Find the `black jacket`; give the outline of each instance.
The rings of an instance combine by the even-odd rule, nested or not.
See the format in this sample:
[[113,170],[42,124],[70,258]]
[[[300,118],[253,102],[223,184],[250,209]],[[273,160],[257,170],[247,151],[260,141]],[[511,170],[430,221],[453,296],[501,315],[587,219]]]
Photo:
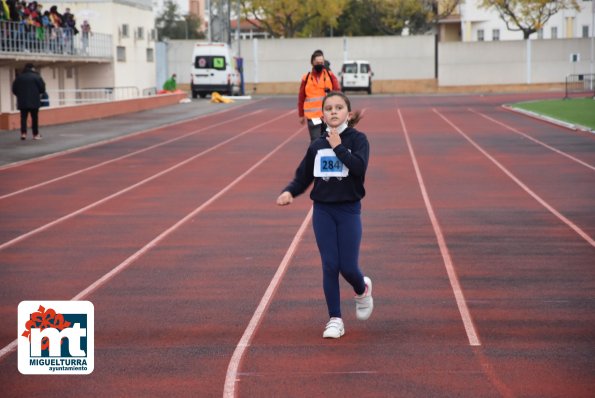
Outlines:
[[37,109],[41,107],[40,95],[46,92],[45,83],[38,73],[31,69],[26,69],[17,76],[12,85],[12,92],[17,98],[17,107],[19,110],[24,109]]
[[366,135],[351,127],[347,127],[340,135],[342,143],[335,148],[334,152],[339,159],[349,170],[349,175],[344,178],[331,177],[325,180],[319,177],[314,177],[314,164],[316,155],[319,149],[331,148],[326,138],[329,134],[325,134],[311,143],[303,159],[297,169],[293,180],[284,190],[289,192],[295,197],[304,192],[314,180],[314,185],[309,197],[315,202],[328,203],[334,203],[355,202],[361,200],[365,195],[364,183],[369,157],[369,145]]

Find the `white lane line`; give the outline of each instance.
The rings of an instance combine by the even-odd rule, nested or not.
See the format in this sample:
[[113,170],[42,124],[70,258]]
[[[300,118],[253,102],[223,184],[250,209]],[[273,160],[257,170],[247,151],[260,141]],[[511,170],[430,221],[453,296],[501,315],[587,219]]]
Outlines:
[[216,145],[211,147],[164,170],[126,188],[112,194],[86,206],[46,224],[39,227],[24,234],[18,236],[0,245],[0,251],[32,236],[86,211],[110,200],[136,188],[164,175],[226,144],[252,131],[295,112],[293,110],[246,130],[239,134],[223,141]]
[[[235,110],[249,105],[249,103],[239,105],[233,108],[202,115],[189,119],[174,122],[155,127],[145,130],[143,130],[107,139],[86,145],[61,151],[30,159],[15,162],[0,166],[0,171],[19,166],[46,160],[98,146],[110,143],[154,131],[200,120],[201,119],[217,115]],[[264,98],[251,103],[262,102]]]
[[[218,199],[232,188],[284,146],[301,132],[304,127],[300,127],[297,131],[272,150],[265,156],[221,190],[205,202],[177,222],[152,240],[117,266],[90,285],[85,289],[74,296],[71,300],[75,301],[84,299],[92,293],[124,270],[171,234],[181,227],[186,222],[196,216],[208,206]],[[16,339],[0,350],[0,360],[6,355],[11,352],[17,347],[18,341]]]
[[235,349],[228,366],[224,385],[223,398],[231,398],[235,397],[235,387],[238,376],[238,370],[245,352],[250,345],[253,337],[280,283],[310,221],[312,217],[313,209],[312,206],[304,219],[279,266],[264,294],[249,323]]
[[442,231],[434,211],[416,158],[402,114],[400,109],[398,109],[398,114],[415,171],[425,205],[435,233],[439,247],[447,273],[463,323],[470,346],[480,346],[481,344],[477,333],[475,329],[471,315],[466,303],[463,292],[461,287]]
[[438,111],[437,109],[433,108],[433,111],[436,113],[452,127],[479,151],[485,156],[527,193],[559,219],[573,230],[590,244],[595,247],[595,240],[575,224],[560,213],[534,192],[511,172],[481,147],[452,122]]
[[497,120],[471,108],[468,108],[468,110],[481,116],[488,120],[524,137],[557,153],[594,171],[595,171],[595,166],[589,164],[571,155],[549,145],[519,130],[503,122]]
[[0,200],[44,186],[91,170],[107,165],[114,162],[146,152],[159,147],[185,138],[221,125],[230,122],[248,117],[262,112],[264,110],[258,110],[243,116],[239,116],[235,118],[226,120],[212,125],[195,130],[183,135],[145,148],[96,164],[64,175],[50,180],[15,191],[11,193],[0,196]]

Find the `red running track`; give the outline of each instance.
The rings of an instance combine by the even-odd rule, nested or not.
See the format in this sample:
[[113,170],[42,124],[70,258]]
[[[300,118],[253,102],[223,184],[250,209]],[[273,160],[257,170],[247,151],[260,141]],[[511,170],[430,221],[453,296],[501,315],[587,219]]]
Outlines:
[[[500,104],[528,96],[401,97],[353,97],[354,107],[366,111],[359,127],[370,137],[371,155],[363,211],[364,235],[360,264],[374,280],[376,310],[368,322],[355,321],[351,291],[342,283],[346,335],[338,341],[320,338],[326,319],[318,253],[308,218],[311,203],[306,194],[288,207],[275,207],[275,197],[292,175],[307,146],[307,132],[297,124],[293,98],[275,98],[189,122],[183,122],[65,154],[0,170],[0,316],[0,380],[3,396],[117,396],[220,397],[225,393],[242,397],[306,396],[357,397],[590,397],[595,389],[595,198],[595,137],[545,123],[501,109]],[[95,305],[95,371],[87,376],[24,376],[18,372],[15,346],[18,302],[26,299],[67,300],[88,299]]]

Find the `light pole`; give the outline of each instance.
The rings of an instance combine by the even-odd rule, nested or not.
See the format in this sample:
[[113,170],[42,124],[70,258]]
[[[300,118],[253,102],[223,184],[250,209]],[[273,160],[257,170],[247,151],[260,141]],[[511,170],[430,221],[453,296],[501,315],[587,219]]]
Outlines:
[[593,75],[594,71],[595,51],[595,47],[594,43],[595,39],[595,0],[591,0],[592,8],[591,12],[592,16],[591,33],[591,54],[590,59],[591,89],[593,89],[593,83],[595,76]]
[[208,22],[207,30],[207,34],[208,42],[211,43],[212,39],[212,22],[211,2],[210,0],[206,0],[206,5],[208,9],[208,17],[207,24]]

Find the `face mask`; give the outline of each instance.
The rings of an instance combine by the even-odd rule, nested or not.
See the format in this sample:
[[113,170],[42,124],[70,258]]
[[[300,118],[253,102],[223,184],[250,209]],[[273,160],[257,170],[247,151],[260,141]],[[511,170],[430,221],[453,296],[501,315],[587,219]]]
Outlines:
[[314,65],[314,67],[315,71],[319,73],[323,70],[324,66],[325,65],[316,64],[318,65]]
[[[341,124],[337,127],[337,131],[340,135],[348,126],[348,120],[347,120]],[[326,131],[329,132],[330,132],[330,127],[327,126]]]

